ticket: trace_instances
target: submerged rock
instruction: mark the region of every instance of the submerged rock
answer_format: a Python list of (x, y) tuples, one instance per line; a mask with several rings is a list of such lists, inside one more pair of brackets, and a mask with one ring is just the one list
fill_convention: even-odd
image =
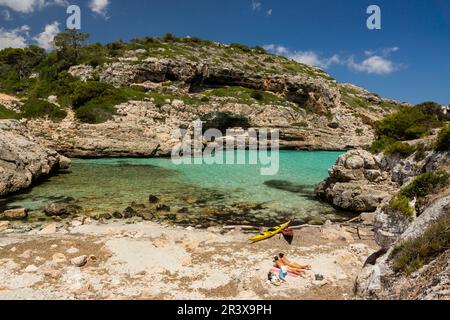
[(167, 212), (171, 210), (170, 206), (162, 204), (161, 204), (157, 206), (156, 209), (158, 211), (167, 211)]
[(149, 201), (151, 204), (155, 204), (159, 202), (160, 201), (159, 197), (158, 197), (154, 195), (150, 195), (149, 197)]
[(189, 213), (189, 209), (185, 207), (181, 208), (178, 210), (178, 213)]
[(113, 218), (111, 214), (107, 213), (102, 213), (104, 214), (99, 214), (98, 217), (99, 220), (103, 219), (104, 220), (111, 220)]
[(115, 212), (112, 214), (113, 218), (118, 219), (123, 219), (123, 217), (124, 217), (122, 213), (118, 212)]
[(131, 207), (135, 209), (145, 209), (145, 205), (143, 204), (139, 204), (135, 202), (132, 202)]
[(132, 207), (127, 207), (123, 212), (123, 214), (124, 218), (129, 219), (137, 215), (136, 209), (135, 211)]
[(48, 216), (60, 216), (69, 214), (68, 207), (68, 205), (64, 203), (60, 203), (53, 202), (45, 204), (44, 209), (45, 214)]
[(302, 185), (293, 183), (289, 181), (281, 180), (272, 180), (264, 182), (265, 185), (271, 188), (277, 189), (294, 193), (302, 193), (307, 194), (312, 192), (313, 187), (309, 185)]
[(142, 212), (144, 213), (140, 213), (139, 216), (140, 217), (145, 221), (151, 221), (155, 219), (155, 217), (153, 213), (147, 212)]

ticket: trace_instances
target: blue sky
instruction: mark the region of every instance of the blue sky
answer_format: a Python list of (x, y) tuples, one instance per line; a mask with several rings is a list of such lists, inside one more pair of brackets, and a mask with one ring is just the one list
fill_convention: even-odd
[[(357, 84), (383, 96), (413, 103), (432, 100), (445, 104), (450, 103), (450, 0), (308, 0), (229, 0), (225, 1), (205, 0), (73, 0), (0, 0), (0, 48), (38, 43), (49, 48), (52, 37), (57, 31), (65, 28), (67, 3), (79, 5), (82, 11), (82, 30), (91, 34), (91, 42), (107, 42), (119, 39), (128, 40), (136, 36), (159, 35), (170, 32), (180, 36), (195, 36), (227, 43), (236, 42), (252, 45), (259, 45), (302, 62), (322, 67), (339, 81)], [(369, 30), (366, 25), (368, 5), (377, 4), (381, 9), (382, 30)]]

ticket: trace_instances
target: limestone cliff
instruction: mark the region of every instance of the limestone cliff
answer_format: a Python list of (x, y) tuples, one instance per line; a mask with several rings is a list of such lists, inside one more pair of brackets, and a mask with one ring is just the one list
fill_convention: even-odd
[(70, 165), (70, 160), (58, 154), (56, 151), (42, 147), (24, 126), (16, 121), (0, 120), (0, 196), (4, 196), (10, 193), (29, 187), (33, 182), (59, 168), (66, 168)]
[(138, 99), (129, 101), (116, 106), (117, 113), (104, 123), (94, 124), (83, 123), (68, 109), (68, 117), (60, 123), (38, 119), (28, 121), (26, 126), (48, 146), (68, 156), (167, 156), (177, 141), (171, 138), (173, 131), (181, 127), (189, 127), (193, 120), (219, 112), (247, 119), (249, 127), (256, 128), (279, 129), (281, 133), (280, 146), (285, 149), (308, 150), (345, 150), (370, 146), (374, 138), (373, 123), (403, 104), (398, 102), (381, 98), (377, 95), (349, 84), (339, 84), (322, 70), (297, 63), (286, 58), (268, 54), (257, 50), (212, 42), (198, 44), (179, 42), (175, 43), (157, 43), (135, 50), (128, 50), (119, 57), (108, 57), (106, 62), (95, 67), (88, 65), (78, 65), (70, 67), (69, 74), (83, 81), (97, 81), (121, 88), (138, 88), (146, 93)]

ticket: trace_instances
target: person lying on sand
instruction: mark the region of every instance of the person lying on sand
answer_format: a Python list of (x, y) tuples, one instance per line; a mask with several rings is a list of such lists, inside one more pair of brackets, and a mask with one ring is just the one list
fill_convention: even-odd
[(281, 270), (281, 272), (287, 275), (288, 272), (293, 273), (291, 274), (299, 275), (299, 276), (304, 274), (304, 271), (297, 268), (294, 268), (287, 265), (282, 262), (278, 256), (275, 256), (274, 259), (274, 267), (275, 267)]
[(279, 260), (285, 265), (292, 268), (300, 270), (311, 270), (311, 266), (309, 265), (303, 265), (293, 262), (289, 260), (285, 257), (284, 253), (280, 253), (279, 256)]

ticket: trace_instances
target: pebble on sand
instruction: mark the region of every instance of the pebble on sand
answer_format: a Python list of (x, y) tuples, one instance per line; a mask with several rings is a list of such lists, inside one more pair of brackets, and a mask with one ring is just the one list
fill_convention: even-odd
[(87, 262), (87, 257), (88, 256), (84, 255), (71, 259), (72, 266), (73, 265), (77, 267), (83, 267)]

